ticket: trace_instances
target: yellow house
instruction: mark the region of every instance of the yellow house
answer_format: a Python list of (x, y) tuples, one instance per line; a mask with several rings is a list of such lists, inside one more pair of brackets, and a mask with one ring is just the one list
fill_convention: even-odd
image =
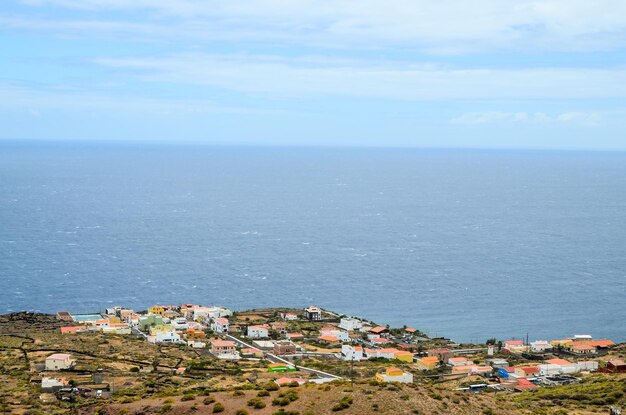
[(389, 382), (412, 383), (413, 381), (413, 374), (403, 372), (400, 368), (390, 367), (385, 369), (385, 373), (376, 373), (376, 380), (379, 382)]
[(157, 315), (164, 316), (165, 312), (165, 309), (161, 306), (156, 305), (154, 306), (153, 306), (148, 309), (148, 313)]
[(423, 370), (432, 370), (436, 369), (439, 363), (439, 358), (436, 356), (428, 356), (430, 357), (425, 357), (417, 360), (417, 364), (420, 369)]
[(398, 351), (394, 353), (394, 359), (404, 362), (412, 363), (413, 361), (413, 355), (411, 352), (405, 351)]

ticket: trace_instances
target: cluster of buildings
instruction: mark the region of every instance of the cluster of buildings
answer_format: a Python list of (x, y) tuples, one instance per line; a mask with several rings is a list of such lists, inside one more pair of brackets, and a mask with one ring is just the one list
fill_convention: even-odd
[[(577, 335), (567, 339), (526, 342), (519, 340), (507, 340), (498, 345), (490, 345), (486, 348), (488, 359), (469, 360), (465, 351), (450, 349), (433, 349), (424, 351), (416, 344), (427, 339), (418, 336), (418, 331), (408, 327), (391, 331), (389, 327), (377, 326), (359, 318), (328, 315), (319, 307), (311, 306), (298, 313), (292, 312), (280, 313), (280, 320), (259, 324), (237, 324), (231, 319), (233, 312), (223, 306), (179, 305), (156, 305), (141, 313), (120, 307), (107, 308), (103, 314), (73, 315), (67, 312), (56, 313), (58, 318), (76, 324), (60, 328), (64, 334), (95, 330), (105, 333), (142, 335), (148, 342), (185, 344), (192, 348), (206, 349), (216, 357), (222, 359), (260, 359), (267, 355), (287, 357), (320, 354), (351, 362), (378, 359), (407, 364), (414, 371), (434, 371), (451, 375), (473, 375), (496, 376), (502, 384), (521, 390), (536, 387), (537, 379), (558, 376), (568, 376), (584, 371), (608, 371), (618, 373), (626, 372), (626, 363), (617, 359), (602, 369), (591, 357), (608, 352), (616, 344), (606, 339), (596, 340), (587, 335)], [(389, 367), (375, 377), (382, 382), (413, 382), (413, 375), (396, 367)], [(540, 363), (511, 366), (506, 359), (493, 357), (496, 352), (507, 354), (539, 357)], [(306, 330), (306, 334), (293, 330), (298, 319), (317, 323), (315, 331)], [(272, 372), (290, 372), (294, 367), (281, 363), (274, 363), (267, 368)], [(304, 347), (303, 342), (316, 347), (316, 352)], [(230, 337), (234, 333), (238, 338)]]

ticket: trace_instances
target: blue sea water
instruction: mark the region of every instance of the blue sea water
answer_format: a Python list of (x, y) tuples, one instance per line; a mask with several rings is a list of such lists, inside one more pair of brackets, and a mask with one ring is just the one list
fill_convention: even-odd
[(394, 325), (404, 324), (461, 341), (517, 337), (552, 338), (582, 333), (626, 341), (626, 153), (453, 150), (270, 148), (2, 142), (0, 154), (0, 313), (21, 310), (91, 312), (116, 304), (142, 309), (154, 303), (193, 302), (239, 308), (316, 305)]

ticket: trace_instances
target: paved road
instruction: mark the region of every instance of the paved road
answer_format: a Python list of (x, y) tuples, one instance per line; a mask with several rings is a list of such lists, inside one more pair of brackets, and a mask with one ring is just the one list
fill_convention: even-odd
[[(319, 376), (340, 380), (344, 378), (333, 374), (310, 368), (298, 365), (294, 365), (298, 370), (306, 372), (315, 374)], [(273, 362), (278, 362), (293, 365), (291, 362), (276, 355), (267, 352), (263, 352), (264, 356), (269, 360)], [(243, 341), (235, 337), (228, 334), (224, 334), (224, 336), (233, 341), (239, 344), (244, 347), (251, 348), (258, 348)]]

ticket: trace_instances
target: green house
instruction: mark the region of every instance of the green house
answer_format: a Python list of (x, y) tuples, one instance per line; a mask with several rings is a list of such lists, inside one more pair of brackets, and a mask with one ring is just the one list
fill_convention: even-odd
[(268, 365), (268, 372), (275, 373), (294, 372), (298, 370), (292, 365), (290, 365), (283, 363), (273, 363)]
[(150, 327), (156, 327), (164, 325), (163, 318), (158, 315), (150, 314), (140, 318), (138, 324), (140, 330), (146, 332), (148, 331)]

